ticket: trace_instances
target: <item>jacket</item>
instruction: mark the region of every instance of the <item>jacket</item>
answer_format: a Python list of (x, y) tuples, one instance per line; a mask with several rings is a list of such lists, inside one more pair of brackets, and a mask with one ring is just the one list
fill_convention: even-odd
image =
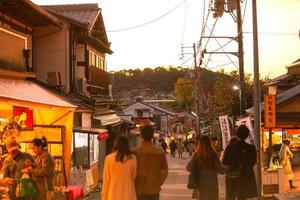
[(38, 196), (34, 199), (39, 200), (46, 200), (48, 190), (49, 191), (53, 191), (54, 187), (53, 183), (54, 175), (54, 161), (52, 157), (48, 152), (47, 150), (43, 150), (43, 151), (40, 156), (38, 156), (35, 162), (33, 171), (32, 175), (37, 187), (38, 191)]
[(199, 175), (200, 180), (199, 181), (199, 187), (197, 192), (198, 194), (198, 199), (201, 200), (218, 200), (219, 198), (218, 181), (217, 174), (219, 173), (223, 174), (225, 170), (216, 154), (213, 158), (212, 160), (208, 160), (206, 161), (202, 160), (195, 154), (187, 165), (186, 167), (188, 171), (191, 171), (193, 161), (196, 163)]
[(289, 146), (283, 143), (280, 150), (279, 155), (281, 162), (282, 165), (284, 169), (286, 174), (287, 174), (289, 180), (293, 180), (294, 179), (294, 175), (293, 173), (291, 164), (290, 159), (293, 158), (293, 154), (290, 149)]
[(11, 178), (15, 181), (14, 182), (13, 184), (9, 186), (9, 195), (11, 200), (15, 200), (16, 199), (15, 192), (17, 184), (19, 183), (22, 176), (22, 169), (26, 168), (25, 163), (28, 159), (31, 163), (33, 166), (34, 160), (34, 159), (30, 154), (22, 152), (21, 152), (14, 158), (12, 158), (9, 154), (8, 157), (4, 160), (3, 169), (3, 178)]
[(246, 198), (250, 198), (257, 197), (257, 188), (254, 170), (253, 167), (255, 166), (256, 162), (256, 150), (254, 145), (249, 144), (244, 141), (239, 141), (235, 143), (230, 145), (226, 148), (224, 153), (223, 164), (229, 166), (231, 172), (239, 172), (238, 183), (238, 193), (239, 197)]
[(104, 173), (102, 189), (102, 200), (136, 200), (135, 183), (136, 172), (137, 164), (136, 158), (133, 154), (131, 159), (126, 158), (125, 162), (116, 161), (117, 152), (113, 152), (115, 153), (110, 154), (105, 158), (104, 167)]
[(154, 146), (151, 142), (143, 141), (140, 148), (134, 150), (137, 158), (137, 175), (135, 183), (137, 195), (156, 195), (160, 193), (161, 187), (166, 179), (168, 174), (168, 166), (167, 162), (166, 157), (162, 149)]

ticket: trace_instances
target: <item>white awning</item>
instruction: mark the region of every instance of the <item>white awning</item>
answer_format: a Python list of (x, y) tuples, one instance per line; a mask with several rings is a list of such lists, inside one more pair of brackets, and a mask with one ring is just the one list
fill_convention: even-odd
[(72, 108), (76, 108), (76, 106), (63, 100), (63, 99), (47, 90), (35, 83), (27, 80), (10, 79), (0, 78), (0, 99), (1, 97), (7, 100), (13, 100), (22, 101), (41, 104), (61, 107)]
[(106, 115), (102, 115), (94, 116), (94, 120), (95, 119), (100, 121), (102, 126), (112, 125), (117, 123), (121, 122), (121, 118), (120, 118), (115, 114), (108, 114)]
[(77, 127), (73, 128), (73, 131), (76, 132), (81, 132), (95, 134), (101, 134), (108, 133), (108, 130), (106, 129), (92, 128), (80, 127)]

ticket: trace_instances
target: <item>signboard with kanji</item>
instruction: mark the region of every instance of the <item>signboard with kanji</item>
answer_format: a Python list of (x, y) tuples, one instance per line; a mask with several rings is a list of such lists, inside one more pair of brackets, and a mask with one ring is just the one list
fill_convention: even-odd
[(275, 128), (276, 126), (276, 96), (274, 95), (265, 95), (265, 122), (264, 127), (267, 128)]

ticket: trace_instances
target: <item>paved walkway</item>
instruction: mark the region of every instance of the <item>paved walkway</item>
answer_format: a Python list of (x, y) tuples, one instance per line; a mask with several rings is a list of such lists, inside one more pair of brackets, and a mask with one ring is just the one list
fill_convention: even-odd
[[(187, 189), (187, 185), (188, 173), (186, 170), (186, 165), (189, 160), (188, 156), (185, 152), (183, 156), (183, 158), (172, 158), (168, 153), (167, 156), (169, 167), (169, 174), (167, 179), (165, 183), (162, 187), (161, 196), (160, 200), (192, 200), (192, 190)], [(224, 176), (219, 176), (219, 192), (220, 198), (218, 199), (222, 200), (225, 199), (224, 180)]]

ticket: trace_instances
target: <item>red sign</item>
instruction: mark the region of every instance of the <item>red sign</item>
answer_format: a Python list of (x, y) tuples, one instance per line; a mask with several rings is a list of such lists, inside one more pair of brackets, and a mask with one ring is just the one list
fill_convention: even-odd
[(27, 108), (23, 107), (13, 107), (13, 113), (14, 121), (20, 125), (21, 127), (21, 129), (33, 129), (33, 113), (32, 109)]
[(275, 128), (276, 126), (276, 96), (274, 95), (265, 95), (265, 122), (264, 127), (267, 128)]

